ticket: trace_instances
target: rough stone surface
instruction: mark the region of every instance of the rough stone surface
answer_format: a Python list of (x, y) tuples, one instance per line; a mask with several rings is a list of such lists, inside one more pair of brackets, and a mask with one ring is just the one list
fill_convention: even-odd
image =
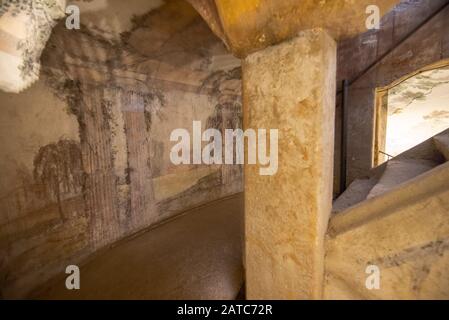
[(430, 170), (438, 165), (438, 163), (431, 161), (425, 160), (421, 160), (404, 159), (400, 160), (392, 160), (387, 163), (385, 170), (382, 176), (376, 185), (372, 189), (366, 198), (369, 199), (378, 196), (389, 191), (395, 187)]
[(323, 242), (331, 207), (331, 186), (333, 147), (336, 57), (336, 43), (321, 28), (300, 33), (297, 38), (248, 56), (243, 62), (244, 122), (245, 128), (279, 129), (279, 170), (275, 176), (259, 176), (259, 166), (245, 165), (246, 276), (247, 294), (248, 299), (301, 299), (320, 298), (323, 272)]
[(244, 57), (248, 54), (296, 36), (300, 31), (315, 28), (323, 28), (329, 31), (330, 35), (336, 39), (342, 39), (356, 35), (366, 30), (366, 21), (368, 16), (366, 10), (369, 5), (378, 5), (381, 16), (389, 11), (399, 0), (349, 0), (337, 0), (327, 1), (305, 0), (247, 0), (243, 1), (229, 0), (215, 0), (226, 38), (229, 45), (234, 54)]
[[(414, 180), (376, 198), (367, 201), (360, 205), (332, 218), (330, 224), (330, 235), (326, 242), (326, 268), (325, 299), (447, 299), (449, 295), (449, 279), (447, 272), (449, 265), (449, 183), (449, 163), (446, 163)], [(380, 273), (380, 289), (369, 290), (365, 284), (369, 275), (366, 271), (367, 266), (378, 266)]]
[(435, 141), (438, 137), (447, 136), (449, 129), (437, 136), (427, 140), (401, 154), (389, 161), (369, 171), (366, 177), (362, 179), (356, 179), (341, 196), (336, 199), (333, 204), (333, 213), (341, 213), (362, 202), (368, 199), (388, 192), (402, 184), (424, 173), (445, 162), (445, 159), (441, 150), (439, 150)]

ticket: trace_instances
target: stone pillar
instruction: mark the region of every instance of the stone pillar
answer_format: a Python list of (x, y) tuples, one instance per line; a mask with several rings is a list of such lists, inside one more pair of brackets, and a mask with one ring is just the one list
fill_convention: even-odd
[(331, 210), (332, 200), (335, 97), (336, 91), (336, 43), (322, 28), (301, 32), (296, 38), (250, 55), (243, 62), (244, 129), (279, 129), (279, 165), (277, 174), (273, 176), (259, 176), (259, 165), (245, 165), (245, 254), (247, 299), (319, 299), (322, 295), (324, 264), (324, 239)]

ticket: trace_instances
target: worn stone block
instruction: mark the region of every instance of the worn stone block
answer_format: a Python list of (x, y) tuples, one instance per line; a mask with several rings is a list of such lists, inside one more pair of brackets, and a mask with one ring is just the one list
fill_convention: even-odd
[(243, 62), (244, 125), (246, 129), (279, 129), (279, 170), (275, 176), (260, 176), (258, 165), (245, 165), (246, 266), (247, 299), (301, 299), (320, 298), (323, 272), (323, 241), (331, 208), (333, 165), (336, 57), (336, 43), (322, 28), (301, 32), (295, 39), (250, 55)]

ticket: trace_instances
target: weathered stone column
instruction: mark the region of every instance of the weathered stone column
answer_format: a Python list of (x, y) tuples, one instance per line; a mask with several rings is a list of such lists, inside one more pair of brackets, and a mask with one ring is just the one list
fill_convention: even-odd
[(302, 32), (294, 39), (252, 54), (243, 61), (243, 86), (244, 124), (246, 129), (279, 129), (279, 169), (275, 176), (259, 176), (259, 166), (245, 165), (245, 201), (246, 245), (245, 252), (247, 299), (316, 299), (321, 297), (324, 268), (324, 238), (331, 210), (333, 169), (334, 122), (336, 70), (336, 43), (322, 28)]

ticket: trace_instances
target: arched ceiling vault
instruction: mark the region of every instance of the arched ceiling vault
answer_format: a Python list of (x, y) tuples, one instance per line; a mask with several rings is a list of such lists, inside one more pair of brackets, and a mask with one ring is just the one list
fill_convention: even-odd
[(381, 17), (401, 1), (397, 0), (242, 0), (187, 0), (202, 16), (216, 35), (220, 37), (235, 55), (242, 58), (249, 54), (292, 37), (300, 31), (315, 28), (325, 28), (337, 40), (351, 37), (366, 31), (366, 20), (368, 16), (365, 9), (371, 5), (376, 5), (380, 10)]
[[(382, 15), (389, 11), (399, 0), (393, 0), (192, 0), (185, 0), (200, 14), (215, 35), (219, 37), (235, 56), (242, 58), (251, 53), (281, 42), (292, 37), (300, 31), (313, 28), (326, 28), (336, 40), (353, 36), (366, 30), (365, 22), (367, 18), (366, 7), (370, 5), (378, 5)], [(70, 3), (63, 0), (4, 0), (0, 9), (0, 89), (10, 92), (20, 92), (38, 79), (40, 66), (40, 56), (56, 22), (65, 16), (65, 6)], [(132, 7), (142, 15), (146, 13), (150, 7), (157, 7), (165, 3), (159, 10), (161, 19), (176, 26), (182, 26), (182, 16), (189, 15), (192, 10), (180, 4), (180, 0), (144, 0), (136, 0)], [(123, 22), (118, 18), (128, 19), (126, 15), (132, 13), (122, 8), (116, 12), (102, 8), (107, 16), (100, 19), (94, 12), (105, 5), (109, 8), (109, 0), (77, 1), (75, 3), (85, 6), (80, 10), (87, 27), (100, 27), (103, 19), (116, 19), (121, 31)], [(184, 12), (176, 14), (170, 13), (177, 8)]]

